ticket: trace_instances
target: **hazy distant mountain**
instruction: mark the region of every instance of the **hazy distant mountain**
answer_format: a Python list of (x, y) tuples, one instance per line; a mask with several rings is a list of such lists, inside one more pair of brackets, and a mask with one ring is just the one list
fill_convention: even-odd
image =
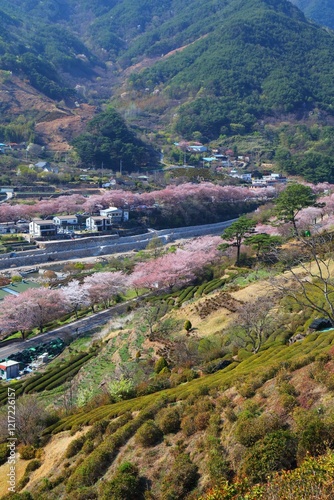
[(331, 28), (334, 29), (334, 4), (332, 0), (291, 0), (291, 2), (304, 12), (307, 17), (313, 20), (318, 23)]

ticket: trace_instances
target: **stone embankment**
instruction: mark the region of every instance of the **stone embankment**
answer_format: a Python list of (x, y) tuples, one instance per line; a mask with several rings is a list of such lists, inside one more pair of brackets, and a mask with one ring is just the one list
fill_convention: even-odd
[(235, 219), (224, 222), (199, 226), (194, 226), (162, 230), (158, 231), (150, 230), (146, 233), (141, 235), (122, 237), (115, 235), (83, 238), (72, 240), (55, 241), (43, 242), (39, 244), (40, 248), (15, 254), (9, 253), (0, 255), (0, 270), (17, 267), (28, 266), (33, 266), (54, 261), (64, 261), (89, 257), (96, 257), (136, 250), (144, 249), (153, 237), (159, 237), (164, 244), (172, 242), (178, 239), (184, 239), (207, 235), (221, 234), (223, 230), (231, 224)]

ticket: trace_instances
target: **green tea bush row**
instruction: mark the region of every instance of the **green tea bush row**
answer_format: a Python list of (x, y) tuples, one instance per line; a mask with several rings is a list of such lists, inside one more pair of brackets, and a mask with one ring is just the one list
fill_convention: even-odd
[(43, 389), (40, 388), (38, 391), (36, 388), (36, 392), (40, 392), (41, 390), (51, 390), (61, 385), (67, 380), (71, 377), (75, 376), (84, 364), (91, 359), (94, 355), (89, 355), (81, 364), (70, 370), (65, 372), (61, 377), (55, 379), (52, 383), (48, 383)]
[(66, 458), (70, 458), (74, 456), (81, 450), (83, 446), (85, 441), (85, 437), (83, 436), (80, 437), (71, 441), (66, 450), (65, 455)]
[(219, 288), (225, 284), (225, 280), (219, 279), (220, 280), (210, 282), (204, 289), (203, 292), (203, 294), (207, 294)]
[(186, 288), (179, 294), (178, 298), (178, 302), (181, 303), (183, 302), (189, 293), (190, 292), (192, 291), (194, 287), (192, 286), (190, 286)]
[(114, 460), (120, 447), (125, 444), (148, 419), (151, 418), (158, 409), (156, 405), (142, 412), (134, 419), (127, 423), (110, 436), (105, 439), (75, 470), (68, 482), (67, 487), (68, 492), (82, 486), (92, 486), (104, 473)]
[(55, 367), (48, 371), (44, 374), (37, 374), (24, 385), (24, 392), (28, 393), (30, 392), (43, 381), (53, 377), (59, 375), (70, 366), (74, 366), (78, 362), (84, 358), (88, 354), (85, 352), (83, 352), (67, 361), (64, 365)]
[(24, 392), (28, 393), (28, 392), (39, 384), (43, 376), (44, 375), (39, 373), (35, 375), (24, 384)]
[(207, 287), (208, 283), (203, 283), (203, 284), (199, 286), (195, 294), (195, 298), (196, 297), (198, 298), (202, 296), (203, 292), (203, 290)]
[(193, 286), (185, 296), (182, 301), (183, 302), (185, 302), (192, 299), (195, 295), (196, 292), (198, 288), (198, 286)]
[(73, 364), (69, 364), (64, 368), (57, 373), (52, 376), (49, 374), (47, 374), (40, 379), (38, 384), (31, 388), (30, 388), (28, 393), (35, 392), (40, 392), (43, 390), (50, 390), (60, 385), (67, 379), (71, 376), (76, 374), (80, 370), (81, 366), (93, 357), (95, 353), (90, 353), (92, 354), (88, 354)]

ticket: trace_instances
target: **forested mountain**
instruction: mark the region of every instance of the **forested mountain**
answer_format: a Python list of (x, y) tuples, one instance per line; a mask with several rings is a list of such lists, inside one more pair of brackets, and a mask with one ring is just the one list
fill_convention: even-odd
[(60, 100), (74, 93), (70, 88), (66, 79), (62, 77), (62, 73), (67, 73), (78, 76), (84, 75), (89, 79), (93, 74), (93, 65), (97, 63), (97, 59), (71, 30), (57, 23), (57, 19), (53, 19), (45, 16), (39, 16), (39, 11), (35, 12), (28, 7), (31, 2), (25, 2), (22, 6), (19, 1), (17, 8), (13, 8), (15, 2), (6, 3), (6, 1), (1, 3), (0, 16), (0, 66), (2, 70), (9, 70), (23, 78), (27, 78), (34, 87), (51, 98)]
[[(113, 104), (120, 109), (124, 116), (147, 130), (166, 128), (187, 139), (211, 140), (223, 135), (228, 136), (253, 132), (263, 120), (283, 121), (288, 115), (303, 120), (316, 110), (330, 125), (334, 107), (334, 33), (308, 20), (297, 7), (287, 0), (207, 0), (187, 0), (181, 3), (174, 0), (147, 0), (144, 4), (129, 0), (50, 0), (46, 2), (25, 0), (5, 0), (1, 3), (0, 24), (0, 68), (19, 76), (46, 95), (57, 101), (71, 97), (97, 105), (113, 99)], [(301, 2), (297, 3), (309, 15), (310, 2)], [(84, 90), (77, 93), (74, 89), (79, 86)]]
[(305, 13), (306, 17), (315, 21), (318, 23), (328, 27), (334, 30), (334, 6), (332, 0), (290, 0), (294, 4)]

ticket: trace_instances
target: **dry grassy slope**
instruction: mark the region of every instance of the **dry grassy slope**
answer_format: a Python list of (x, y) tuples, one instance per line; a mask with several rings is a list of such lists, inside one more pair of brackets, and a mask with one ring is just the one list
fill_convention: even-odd
[[(34, 485), (35, 482), (44, 477), (47, 477), (61, 465), (64, 459), (64, 453), (70, 442), (77, 438), (89, 429), (85, 429), (85, 431), (78, 432), (74, 435), (70, 435), (70, 432), (63, 432), (52, 438), (48, 444), (44, 447), (43, 454), (41, 459), (42, 463), (41, 467), (35, 471), (31, 473), (29, 487)], [(16, 481), (17, 483), (22, 479), (27, 465), (32, 461), (20, 459), (19, 448), (16, 463)], [(4, 481), (0, 481), (0, 498), (7, 493), (7, 483)], [(5, 478), (8, 471), (8, 466), (6, 463), (0, 466), (0, 478)]]
[(87, 122), (95, 115), (95, 107), (87, 104), (82, 104), (77, 108), (74, 103), (69, 102), (61, 107), (53, 100), (40, 93), (26, 82), (21, 80), (13, 75), (10, 81), (4, 83), (0, 83), (0, 99), (2, 104), (3, 114), (3, 118), (23, 116), (29, 117), (30, 114), (36, 122), (35, 127), (36, 134), (40, 142), (45, 145), (48, 149), (56, 151), (65, 151), (70, 148), (68, 142), (83, 131)]
[[(207, 303), (209, 303), (221, 295), (222, 292), (217, 292), (201, 298), (195, 302), (187, 303), (183, 304), (179, 310), (174, 310), (169, 314), (178, 319), (189, 319), (193, 326), (192, 336), (193, 335), (200, 338), (219, 333), (232, 321), (236, 315), (234, 313), (223, 307), (213, 312), (203, 319), (202, 320), (197, 311)], [(236, 301), (243, 302), (251, 302), (260, 297), (268, 296), (268, 282), (264, 281), (259, 281), (237, 291), (229, 293)]]
[(84, 131), (88, 121), (95, 115), (95, 107), (87, 104), (81, 104), (80, 107), (70, 111), (70, 115), (63, 111), (63, 116), (57, 116), (56, 113), (53, 119), (52, 114), (46, 116), (46, 121), (41, 120), (40, 122), (36, 123), (35, 130), (42, 143), (46, 145), (49, 150), (58, 151), (66, 151), (70, 149), (69, 142), (75, 137)]

